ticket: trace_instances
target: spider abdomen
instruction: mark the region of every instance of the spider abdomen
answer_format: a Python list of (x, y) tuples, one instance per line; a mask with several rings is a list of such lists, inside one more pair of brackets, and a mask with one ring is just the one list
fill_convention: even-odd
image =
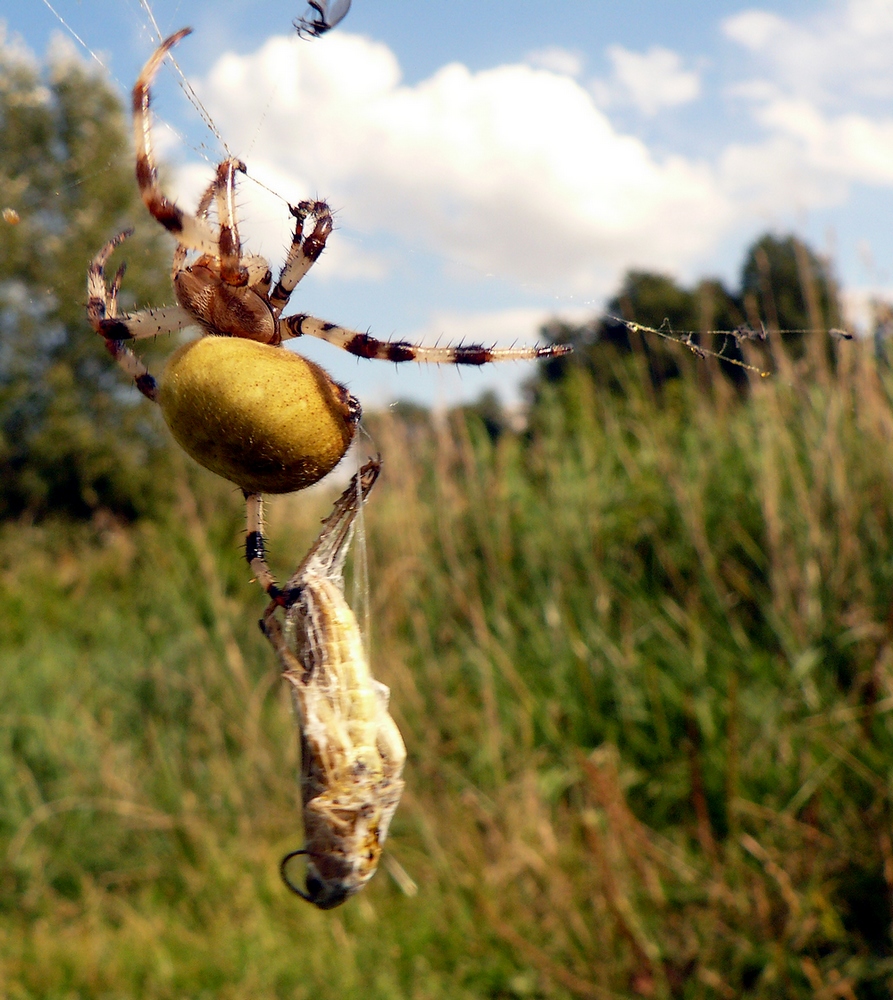
[(207, 336), (180, 347), (167, 362), (157, 400), (175, 440), (198, 463), (250, 493), (290, 493), (310, 486), (328, 474), (342, 458), (354, 435), (360, 413), (359, 405), (346, 389), (330, 378), (318, 365), (286, 349), (239, 338)]

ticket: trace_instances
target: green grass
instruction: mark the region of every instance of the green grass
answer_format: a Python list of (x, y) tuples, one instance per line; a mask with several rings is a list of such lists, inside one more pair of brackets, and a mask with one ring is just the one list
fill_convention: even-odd
[[(372, 422), (385, 470), (365, 514), (373, 669), (392, 688), (392, 710), (408, 745), (407, 786), (386, 851), (419, 886), (407, 896), (385, 866), (362, 895), (335, 912), (319, 913), (286, 892), (278, 880), (278, 858), (300, 844), (295, 735), (271, 654), (255, 624), (264, 604), (240, 559), (241, 500), (233, 490), (196, 471), (176, 473), (178, 504), (166, 523), (4, 526), (0, 543), (0, 992), (8, 998), (256, 998), (885, 997), (893, 984), (890, 764), (893, 759), (893, 419), (889, 377), (858, 344), (846, 344), (833, 374), (820, 359), (755, 382), (745, 404), (700, 365), (657, 397), (630, 369), (624, 399), (575, 376), (539, 401), (530, 434), (489, 439), (474, 421), (433, 425)], [(283, 575), (305, 551), (333, 497), (326, 491), (276, 500), (271, 511), (272, 562)]]

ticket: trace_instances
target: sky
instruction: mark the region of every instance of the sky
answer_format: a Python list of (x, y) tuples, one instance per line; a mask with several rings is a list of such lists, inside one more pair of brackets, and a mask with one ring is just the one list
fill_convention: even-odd
[[(189, 24), (195, 31), (173, 53), (213, 125), (208, 126), (169, 65), (159, 75), (154, 89), (157, 151), (172, 168), (169, 193), (184, 207), (193, 204), (227, 150), (248, 164), (239, 195), (241, 231), (249, 249), (281, 265), (291, 229), (286, 202), (325, 197), (336, 211), (336, 227), (326, 252), (295, 292), (290, 308), (385, 338), (429, 342), (533, 343), (540, 325), (554, 315), (581, 322), (599, 312), (629, 269), (661, 271), (685, 283), (716, 275), (735, 288), (746, 247), (765, 230), (797, 234), (833, 261), (855, 324), (866, 323), (872, 296), (893, 297), (893, 4), (888, 0), (792, 0), (754, 4), (729, 0), (641, 0), (636, 4), (583, 0), (548, 5), (527, 0), (355, 0), (345, 20), (322, 39), (300, 40), (291, 21), (308, 11), (302, 0), (25, 0), (0, 0), (6, 44), (25, 45), (39, 60), (65, 46), (104, 72), (125, 97), (160, 36)], [(327, 344), (301, 342), (300, 350), (318, 360), (369, 407), (404, 399), (446, 406), (475, 399), (487, 388), (514, 402), (532, 365), (520, 361), (476, 370), (355, 360)]]

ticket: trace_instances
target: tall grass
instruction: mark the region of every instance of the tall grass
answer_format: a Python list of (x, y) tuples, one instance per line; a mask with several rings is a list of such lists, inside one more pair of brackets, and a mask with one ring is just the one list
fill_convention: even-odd
[[(473, 420), (404, 424), (380, 417), (372, 427), (386, 465), (366, 513), (372, 658), (408, 747), (407, 786), (387, 847), (393, 861), (354, 902), (320, 914), (283, 891), (276, 870), (279, 856), (300, 844), (295, 736), (269, 651), (254, 624), (264, 604), (240, 562), (240, 498), (204, 475), (178, 474), (179, 504), (168, 522), (74, 528), (7, 525), (0, 541), (2, 715), (0, 729), (0, 990), (10, 998), (63, 997), (882, 997), (890, 994), (893, 867), (890, 818), (893, 584), (893, 424), (887, 375), (861, 345), (846, 344), (833, 371), (822, 351), (753, 384), (746, 402), (698, 369), (657, 394), (631, 365), (620, 396), (577, 376), (539, 401), (529, 433), (491, 440)], [(305, 551), (332, 499), (323, 493), (281, 499), (270, 516), (273, 560), (284, 575)]]

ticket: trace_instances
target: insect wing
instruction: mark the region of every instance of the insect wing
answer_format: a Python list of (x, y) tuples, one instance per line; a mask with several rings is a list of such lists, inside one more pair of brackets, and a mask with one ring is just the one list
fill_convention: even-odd
[(295, 22), (295, 26), (302, 37), (319, 37), (337, 25), (346, 15), (350, 9), (352, 0), (335, 0), (334, 4), (326, 0), (310, 0), (309, 5), (312, 13), (301, 18)]

